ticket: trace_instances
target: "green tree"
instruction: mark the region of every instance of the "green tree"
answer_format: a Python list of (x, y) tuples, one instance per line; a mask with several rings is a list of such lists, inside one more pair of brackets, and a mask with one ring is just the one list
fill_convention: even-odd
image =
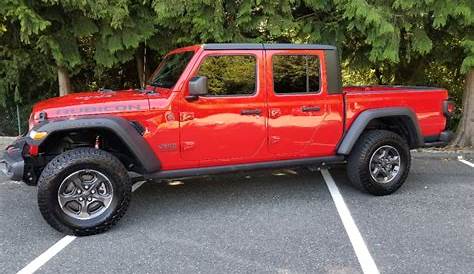
[[(23, 0), (3, 0), (0, 4), (0, 89), (1, 102), (32, 101), (52, 95), (55, 89), (62, 90), (61, 94), (68, 92), (73, 85), (76, 89), (95, 88), (105, 85), (124, 87), (144, 82), (145, 69), (152, 66), (163, 53), (175, 47), (206, 42), (273, 42), (324, 43), (337, 45), (340, 49), (346, 82), (354, 84), (396, 84), (437, 85), (447, 88), (464, 114), (460, 120), (458, 134), (455, 144), (461, 146), (474, 145), (474, 97), (473, 93), (474, 43), (474, 2), (470, 0), (327, 0), (221, 0), (215, 1), (179, 0), (175, 1), (137, 0), (100, 0), (96, 1), (52, 0), (27, 1)], [(143, 63), (145, 49), (147, 53), (147, 64)]]
[(97, 65), (107, 68), (131, 60), (142, 42), (151, 37), (155, 33), (154, 15), (147, 1), (134, 1), (130, 0), (116, 1), (76, 1), (72, 0), (56, 1), (52, 0), (32, 1), (15, 1), (7, 0), (2, 6), (1, 14), (9, 26), (17, 28), (20, 41), (25, 48), (33, 48), (42, 54), (52, 57), (56, 65), (59, 88), (59, 94), (63, 95), (71, 92), (70, 75), (78, 72), (77, 70), (84, 61), (80, 51), (81, 43), (89, 43), (94, 52), (94, 60)]
[[(449, 89), (451, 94), (462, 107), (463, 116), (459, 125), (457, 137), (453, 144), (459, 146), (470, 146), (474, 145), (474, 32), (474, 0), (390, 0), (352, 0), (312, 1), (304, 0), (296, 3), (292, 13), (295, 22), (299, 22), (298, 30), (293, 31), (292, 41), (325, 42), (339, 45), (342, 50), (343, 64), (350, 69), (345, 78), (350, 81), (349, 75), (356, 78), (357, 70), (365, 73), (364, 78), (374, 81), (378, 84), (397, 84), (440, 85)], [(463, 97), (460, 84), (463, 80), (465, 84)], [(371, 76), (367, 77), (367, 71)]]

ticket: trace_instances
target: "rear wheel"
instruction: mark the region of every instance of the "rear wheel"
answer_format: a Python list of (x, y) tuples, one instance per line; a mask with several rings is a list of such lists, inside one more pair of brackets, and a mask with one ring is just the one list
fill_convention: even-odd
[(124, 214), (130, 201), (131, 183), (127, 171), (121, 162), (113, 155), (104, 151), (92, 148), (78, 148), (64, 153), (56, 157), (46, 166), (38, 180), (38, 200), (40, 211), (47, 222), (54, 228), (66, 234), (83, 235), (90, 235), (103, 232), (111, 228)]
[(348, 159), (347, 171), (350, 181), (356, 186), (374, 195), (385, 195), (393, 193), (403, 184), (407, 177), (410, 167), (411, 158), (409, 148), (407, 142), (400, 136), (393, 132), (384, 130), (371, 130), (363, 134), (356, 143)]

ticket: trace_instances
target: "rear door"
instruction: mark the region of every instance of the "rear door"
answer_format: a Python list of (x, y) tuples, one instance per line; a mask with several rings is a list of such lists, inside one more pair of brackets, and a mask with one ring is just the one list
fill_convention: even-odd
[[(263, 78), (263, 50), (252, 50), (212, 51), (204, 51), (197, 62), (197, 66), (193, 69), (192, 76), (207, 76), (209, 95), (201, 96), (195, 101), (189, 101), (183, 100), (180, 116), (181, 154), (184, 160), (198, 160), (203, 166), (223, 163), (227, 164), (247, 161), (256, 157), (260, 151), (265, 149), (266, 139), (266, 116), (265, 93), (259, 80)], [(189, 92), (186, 86), (185, 95)]]
[(285, 155), (289, 158), (306, 156), (311, 157), (333, 155), (343, 130), (343, 105), (342, 94), (327, 94), (326, 73), (324, 62), (324, 50), (267, 50), (266, 55), (266, 62), (269, 73), (267, 84), (269, 118), (268, 123), (268, 144), (270, 153), (281, 155)]

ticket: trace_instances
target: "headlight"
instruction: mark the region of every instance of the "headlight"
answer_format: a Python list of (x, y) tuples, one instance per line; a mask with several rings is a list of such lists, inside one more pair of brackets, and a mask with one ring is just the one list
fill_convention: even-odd
[(47, 132), (43, 132), (39, 131), (31, 130), (29, 134), (29, 137), (34, 140), (38, 141), (44, 139), (48, 134)]

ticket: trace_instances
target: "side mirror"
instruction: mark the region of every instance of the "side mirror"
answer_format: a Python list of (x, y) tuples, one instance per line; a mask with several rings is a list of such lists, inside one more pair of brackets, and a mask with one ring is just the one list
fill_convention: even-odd
[(192, 78), (189, 82), (189, 94), (190, 95), (185, 98), (190, 101), (197, 100), (199, 96), (200, 96), (208, 94), (208, 78), (204, 76), (197, 76)]

